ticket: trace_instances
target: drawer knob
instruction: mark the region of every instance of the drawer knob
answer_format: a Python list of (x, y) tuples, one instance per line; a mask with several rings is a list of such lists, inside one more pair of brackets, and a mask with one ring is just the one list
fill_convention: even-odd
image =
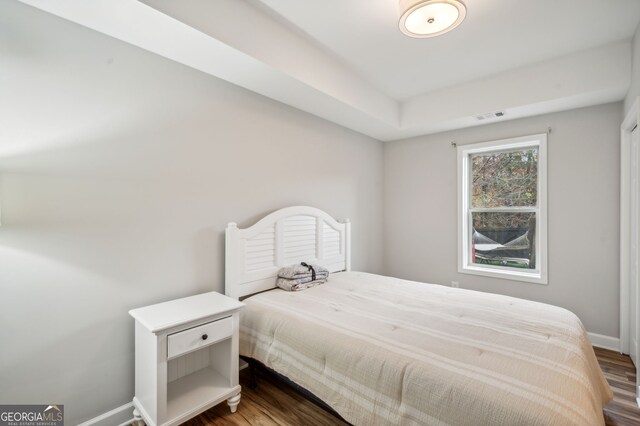
[(202, 340), (206, 340), (208, 339), (208, 335), (207, 334), (203, 334), (202, 336)]

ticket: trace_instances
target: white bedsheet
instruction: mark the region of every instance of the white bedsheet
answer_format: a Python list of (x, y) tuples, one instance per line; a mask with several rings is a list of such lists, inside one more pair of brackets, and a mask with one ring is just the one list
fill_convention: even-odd
[(408, 424), (449, 425), (604, 425), (602, 408), (613, 397), (581, 322), (573, 313), (558, 307), (509, 297), (408, 281), (358, 272), (332, 274), (328, 283), (300, 292), (287, 292), (277, 289), (245, 299), (246, 307), (241, 312), (240, 353), (258, 360), (311, 392), (328, 404), (349, 422), (358, 425)]

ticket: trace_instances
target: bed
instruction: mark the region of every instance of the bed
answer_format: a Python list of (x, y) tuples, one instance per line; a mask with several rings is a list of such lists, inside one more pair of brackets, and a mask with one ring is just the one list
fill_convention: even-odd
[[(232, 297), (245, 298), (240, 327), (240, 353), (263, 364), (316, 396), (351, 424), (516, 425), (604, 425), (603, 408), (612, 396), (581, 322), (573, 313), (559, 307), (503, 296), (404, 280), (350, 270), (350, 223), (337, 221), (324, 212), (310, 207), (292, 207), (274, 212), (249, 228), (240, 229), (234, 224), (228, 225), (226, 239), (226, 293)], [(289, 292), (273, 288), (278, 268), (301, 261), (321, 264), (334, 272), (327, 283), (299, 292)]]

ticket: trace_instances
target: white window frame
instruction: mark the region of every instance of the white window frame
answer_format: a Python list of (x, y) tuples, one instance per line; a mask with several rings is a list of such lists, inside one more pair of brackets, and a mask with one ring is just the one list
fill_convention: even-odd
[[(547, 134), (538, 134), (533, 135), (473, 144), (457, 146), (458, 162), (458, 258), (458, 271), (462, 273), (541, 284), (548, 284), (547, 251)], [(536, 213), (536, 269), (526, 272), (518, 268), (498, 267), (471, 263), (471, 250), (472, 230), (471, 213), (484, 210), (476, 208), (471, 209), (470, 199), (471, 177), (470, 163), (469, 159), (472, 154), (487, 153), (532, 148), (538, 148), (538, 161), (537, 206), (530, 208), (507, 207), (499, 210), (491, 207), (490, 211), (516, 212), (520, 211), (527, 212), (532, 211)]]

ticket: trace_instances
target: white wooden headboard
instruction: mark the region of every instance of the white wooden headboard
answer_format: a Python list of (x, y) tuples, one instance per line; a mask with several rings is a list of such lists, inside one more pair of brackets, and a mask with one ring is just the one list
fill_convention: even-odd
[(236, 299), (275, 287), (277, 273), (280, 268), (302, 262), (318, 264), (327, 268), (332, 272), (350, 270), (350, 224), (348, 219), (341, 223), (317, 208), (302, 206), (296, 206), (278, 210), (266, 216), (252, 226), (240, 230), (235, 223), (229, 223), (226, 228), (225, 259), (225, 294)]

